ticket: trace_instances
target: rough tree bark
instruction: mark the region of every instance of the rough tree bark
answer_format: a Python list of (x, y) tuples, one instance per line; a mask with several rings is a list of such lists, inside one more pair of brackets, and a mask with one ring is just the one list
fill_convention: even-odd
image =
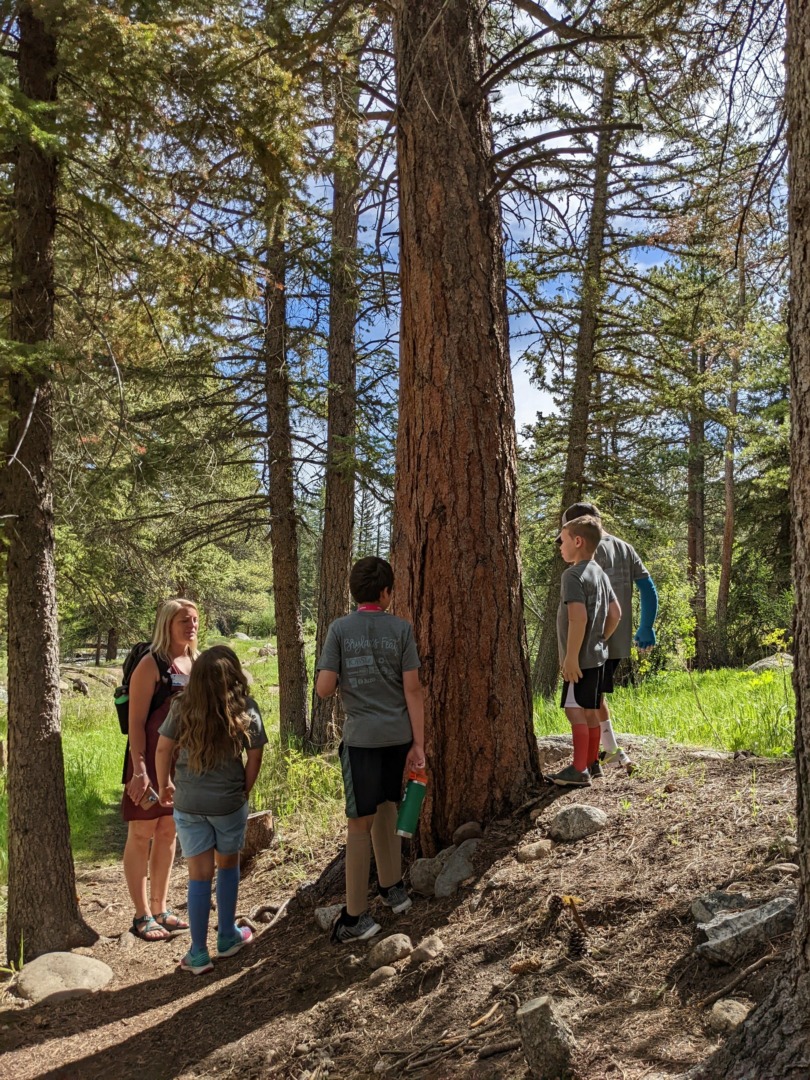
[(794, 631), (794, 687), (797, 703), (796, 735), (797, 801), (797, 827), (799, 875), (798, 913), (788, 958), (768, 998), (735, 1030), (721, 1050), (694, 1073), (701, 1080), (760, 1080), (764, 1077), (806, 1077), (810, 1069), (810, 827), (810, 468), (810, 224), (810, 70), (806, 44), (810, 39), (810, 6), (797, 0), (787, 0), (787, 94), (789, 169), (789, 241), (791, 270), (789, 326), (791, 357), (791, 495), (793, 571), (796, 600)]
[(266, 261), (265, 318), (263, 353), (267, 431), (271, 548), (278, 656), (280, 725), (280, 735), (283, 742), (293, 739), (304, 740), (307, 734), (307, 674), (300, 602), (297, 521), (295, 501), (290, 413), (290, 389), (286, 339), (287, 325), (285, 285), (286, 281), (286, 256), (283, 213), (278, 209), (268, 231), (268, 252)]
[(492, 138), (488, 103), (478, 90), (484, 61), (484, 0), (397, 0), (394, 6), (395, 54), (399, 93), (398, 146), (402, 312), (400, 356), (400, 386), (393, 541), (396, 611), (414, 622), (426, 692), (426, 745), (429, 769), (436, 781), (429, 787), (420, 836), (424, 849), (430, 852), (466, 819), (486, 820), (514, 805), (539, 778), (524, 624), (518, 530), (514, 406), (509, 357), (500, 207), (493, 195)]
[(696, 399), (690, 411), (688, 419), (687, 506), (687, 531), (688, 573), (692, 591), (691, 603), (695, 621), (695, 666), (700, 670), (704, 670), (709, 666), (707, 627), (706, 567), (705, 546), (705, 425), (706, 421), (705, 402), (702, 378), (706, 368), (706, 356), (699, 348), (695, 353), (695, 370), (700, 384), (696, 393)]
[[(29, 960), (38, 955), (91, 943), (98, 936), (83, 922), (77, 901), (66, 800), (61, 737), (52, 483), (53, 395), (49, 363), (43, 350), (38, 357), (32, 351), (29, 364), (8, 374), (9, 424), (6, 461), (0, 474), (7, 549), (8, 615), (8, 886), (7, 953), (9, 961)], [(56, 221), (57, 165), (53, 152), (23, 137), (19, 140), (13, 198), (11, 340), (22, 345), (47, 348), (54, 336), (54, 244)], [(47, 103), (56, 101), (57, 40), (28, 3), (21, 3), (18, 15), (18, 64), (20, 92), (33, 102)]]
[(109, 662), (117, 659), (119, 637), (117, 628), (113, 627), (108, 630), (105, 659)]
[[(598, 136), (594, 170), (593, 198), (581, 292), (579, 322), (575, 358), (576, 366), (572, 391), (565, 470), (563, 479), (560, 518), (565, 509), (582, 498), (587, 453), (599, 312), (604, 290), (602, 270), (607, 229), (607, 214), (612, 152), (615, 145), (615, 133), (603, 129)], [(554, 692), (559, 673), (556, 615), (560, 593), (560, 581), (565, 565), (559, 553), (555, 552), (551, 567), (541, 636), (532, 674), (533, 691), (548, 696)], [(600, 124), (608, 125), (613, 117), (616, 85), (616, 67), (611, 65), (604, 70), (600, 107)]]
[[(324, 527), (320, 567), (316, 654), (320, 655), (330, 623), (348, 612), (350, 600), (348, 582), (353, 546), (355, 483), (355, 397), (356, 363), (355, 335), (358, 301), (358, 274), (357, 241), (360, 173), (359, 168), (359, 38), (354, 34), (347, 67), (336, 81), (334, 117), (334, 151), (331, 272), (329, 314), (327, 448)], [(342, 726), (342, 713), (337, 695), (323, 700), (313, 693), (309, 741), (321, 748), (338, 737)]]

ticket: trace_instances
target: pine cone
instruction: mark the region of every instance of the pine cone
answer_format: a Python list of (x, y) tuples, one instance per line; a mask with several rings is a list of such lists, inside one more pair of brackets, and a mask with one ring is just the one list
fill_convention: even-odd
[(552, 894), (548, 901), (548, 917), (551, 922), (555, 922), (559, 917), (563, 910), (564, 904), (562, 897), (557, 894)]
[(581, 959), (588, 955), (588, 944), (586, 936), (579, 927), (574, 927), (571, 932), (569, 943), (569, 956), (573, 959)]

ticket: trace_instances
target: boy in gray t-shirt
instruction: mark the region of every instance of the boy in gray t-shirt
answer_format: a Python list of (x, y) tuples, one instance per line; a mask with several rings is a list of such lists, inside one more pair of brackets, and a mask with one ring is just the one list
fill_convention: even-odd
[(406, 911), (412, 904), (402, 882), (401, 841), (396, 832), (397, 805), (401, 799), (404, 769), (424, 770), (423, 697), (419, 674), (420, 663), (410, 623), (387, 613), (392, 599), (393, 572), (389, 563), (375, 556), (358, 560), (350, 573), (350, 589), (358, 610), (331, 623), (317, 667), (316, 691), (320, 697), (329, 697), (339, 689), (346, 717), (339, 752), (345, 788), (347, 824), (346, 867), (346, 903), (333, 928), (333, 941), (348, 942), (370, 938), (381, 929), (367, 911), (371, 845), (374, 849), (381, 898), (396, 914)]
[(572, 728), (574, 759), (571, 765), (550, 777), (551, 781), (560, 786), (586, 787), (591, 785), (590, 765), (598, 760), (600, 733), (598, 710), (601, 698), (604, 666), (608, 656), (607, 641), (620, 622), (621, 611), (608, 577), (593, 559), (602, 535), (601, 525), (592, 517), (580, 517), (564, 525), (558, 538), (562, 556), (569, 566), (563, 573), (557, 620), (559, 653), (564, 683), (561, 702)]

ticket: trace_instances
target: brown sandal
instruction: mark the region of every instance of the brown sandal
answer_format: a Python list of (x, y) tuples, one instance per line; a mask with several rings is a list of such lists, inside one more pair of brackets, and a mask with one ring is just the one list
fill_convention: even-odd
[(140, 939), (147, 942), (155, 942), (169, 939), (171, 935), (166, 928), (161, 926), (150, 913), (141, 917), (134, 918), (130, 932)]

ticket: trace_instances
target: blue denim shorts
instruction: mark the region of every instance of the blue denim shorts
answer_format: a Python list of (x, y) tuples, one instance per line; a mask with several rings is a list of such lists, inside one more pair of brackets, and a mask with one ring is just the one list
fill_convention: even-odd
[(187, 858), (199, 855), (213, 848), (222, 855), (230, 855), (239, 853), (244, 844), (247, 818), (250, 810), (246, 801), (239, 809), (229, 814), (218, 816), (186, 813), (175, 808), (173, 814), (183, 856)]

